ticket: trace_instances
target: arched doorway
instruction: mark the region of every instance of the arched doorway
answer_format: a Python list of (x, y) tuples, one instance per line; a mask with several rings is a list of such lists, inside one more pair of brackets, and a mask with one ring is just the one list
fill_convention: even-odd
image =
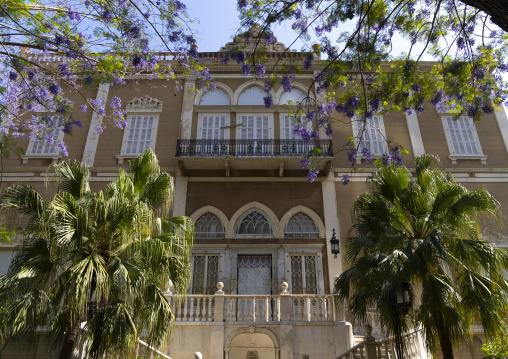
[(225, 349), (225, 359), (279, 359), (279, 344), (276, 335), (270, 330), (263, 328), (256, 328), (252, 326), (248, 328), (240, 328), (232, 332), (226, 341)]

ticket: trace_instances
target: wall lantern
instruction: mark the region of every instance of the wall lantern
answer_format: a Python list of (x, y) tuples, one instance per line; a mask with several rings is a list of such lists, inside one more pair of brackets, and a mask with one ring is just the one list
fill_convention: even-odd
[(337, 258), (337, 254), (341, 253), (340, 252), (340, 245), (339, 241), (336, 237), (335, 229), (333, 229), (332, 236), (332, 237), (330, 240), (331, 247), (331, 251), (334, 256), (334, 258)]

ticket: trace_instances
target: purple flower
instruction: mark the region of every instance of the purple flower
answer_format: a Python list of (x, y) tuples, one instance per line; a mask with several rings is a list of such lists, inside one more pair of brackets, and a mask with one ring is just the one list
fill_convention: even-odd
[(315, 118), (316, 112), (317, 111), (307, 111), (306, 116), (307, 121), (311, 122)]
[(15, 81), (17, 79), (18, 75), (18, 73), (13, 71), (10, 71), (9, 74), (9, 78), (11, 81)]
[(62, 105), (61, 105), (57, 107), (55, 111), (56, 112), (61, 114), (65, 114), (66, 110), (64, 106)]
[(364, 146), (363, 150), (362, 151), (362, 155), (367, 163), (373, 162), (372, 161), (372, 154), (370, 150), (367, 146)]
[(391, 158), (394, 164), (398, 167), (402, 165), (402, 158), (401, 153), (398, 147), (396, 147), (390, 150), (391, 156)]
[(116, 126), (121, 129), (127, 128), (128, 124), (124, 119), (120, 119), (118, 120), (114, 120), (115, 126)]
[(282, 79), (281, 84), (282, 82), (282, 86), (285, 92), (290, 92), (292, 88), (291, 82), (291, 78), (288, 76), (284, 76)]
[(431, 104), (435, 106), (442, 100), (443, 94), (443, 90), (438, 90), (436, 94), (431, 100)]
[(80, 106), (81, 112), (85, 113), (87, 110), (87, 105), (82, 105)]
[(242, 9), (246, 7), (247, 7), (248, 3), (247, 0), (238, 0), (237, 5), (238, 3), (238, 8)]
[(242, 66), (242, 72), (244, 76), (249, 76), (251, 71), (251, 64), (247, 63), (243, 63)]
[(110, 107), (113, 109), (120, 108), (121, 106), (121, 99), (119, 97), (115, 96), (111, 99), (110, 103)]
[(265, 66), (264, 64), (260, 63), (259, 63), (255, 65), (256, 76), (257, 75), (259, 77), (264, 77), (266, 71)]
[(113, 21), (114, 16), (113, 12), (108, 9), (103, 9), (103, 11), (101, 15), (102, 19), (107, 23), (109, 23), (112, 19)]
[(85, 82), (85, 83), (90, 86), (94, 85), (93, 84), (93, 76), (91, 75), (87, 75), (83, 78)]
[(469, 106), (467, 110), (467, 113), (469, 117), (474, 118), (477, 116), (478, 112), (478, 107), (474, 105), (470, 106)]
[(57, 144), (57, 145), (63, 156), (67, 157), (68, 155), (68, 153), (65, 143), (62, 141)]
[(351, 179), (349, 175), (347, 174), (343, 174), (341, 181), (343, 185), (347, 185), (350, 181)]
[(68, 133), (72, 132), (72, 123), (66, 123), (63, 127), (62, 129), (63, 133), (68, 134)]
[(135, 39), (139, 38), (141, 30), (138, 26), (133, 26), (127, 31), (126, 36)]
[(61, 89), (57, 83), (53, 83), (48, 86), (48, 90), (54, 95), (56, 96), (57, 95), (61, 92)]
[(413, 84), (411, 87), (411, 88), (414, 93), (418, 93), (422, 90), (421, 89), (419, 84)]
[(145, 58), (141, 56), (137, 55), (132, 58), (132, 60), (133, 66), (136, 68), (142, 68), (146, 66), (146, 62), (147, 63)]
[(198, 57), (198, 55), (197, 48), (195, 47), (191, 47), (191, 48), (188, 52), (189, 56), (195, 59), (199, 58)]
[(383, 154), (381, 158), (382, 165), (385, 167), (388, 167), (390, 165), (391, 161), (391, 156), (387, 154)]
[(358, 107), (359, 103), (359, 99), (357, 95), (354, 95), (347, 100), (346, 104), (346, 108), (355, 109)]
[(102, 134), (104, 130), (104, 127), (100, 126), (96, 126), (95, 128), (98, 134)]
[(304, 169), (309, 167), (311, 163), (310, 159), (308, 157), (304, 157), (300, 162), (299, 164), (301, 168), (305, 168)]
[(272, 89), (270, 81), (265, 81), (264, 84), (264, 92), (266, 92), (268, 94), (271, 90)]
[(318, 175), (319, 171), (319, 170), (312, 168), (311, 168), (307, 176), (307, 182), (311, 183), (314, 182)]
[(272, 106), (273, 102), (271, 95), (269, 95), (263, 98), (264, 102), (266, 108), (270, 108)]
[(313, 58), (313, 56), (314, 55), (310, 54), (306, 56), (304, 60), (304, 64), (303, 66), (305, 70), (309, 70), (312, 66)]
[(356, 155), (357, 153), (356, 149), (351, 149), (353, 150), (348, 150), (347, 152), (348, 160), (349, 162), (354, 163), (356, 159)]

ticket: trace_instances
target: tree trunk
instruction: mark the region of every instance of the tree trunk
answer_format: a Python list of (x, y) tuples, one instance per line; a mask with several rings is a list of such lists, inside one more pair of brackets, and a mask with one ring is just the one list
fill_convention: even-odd
[(438, 334), (441, 350), (443, 357), (443, 359), (454, 359), (453, 346), (451, 339), (443, 319), (441, 318), (440, 317), (440, 321), (438, 324)]
[(79, 321), (77, 321), (77, 323), (73, 326), (69, 326), (69, 327), (65, 335), (64, 341), (60, 352), (59, 359), (71, 359), (74, 347), (77, 337), (79, 329)]
[(491, 21), (499, 26), (503, 30), (508, 32), (508, 0), (459, 0), (467, 5), (468, 5), (478, 9), (486, 13), (491, 17)]

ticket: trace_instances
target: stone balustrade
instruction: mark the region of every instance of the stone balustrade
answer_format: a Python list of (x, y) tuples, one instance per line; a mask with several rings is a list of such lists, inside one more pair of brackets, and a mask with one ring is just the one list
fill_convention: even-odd
[(168, 296), (174, 312), (176, 322), (213, 322), (211, 321), (260, 323), (285, 321), (300, 322), (332, 322), (345, 320), (342, 305), (337, 305), (335, 295), (293, 295), (288, 293), (279, 295), (227, 295), (218, 292), (214, 295), (188, 295), (182, 298), (172, 295)]

